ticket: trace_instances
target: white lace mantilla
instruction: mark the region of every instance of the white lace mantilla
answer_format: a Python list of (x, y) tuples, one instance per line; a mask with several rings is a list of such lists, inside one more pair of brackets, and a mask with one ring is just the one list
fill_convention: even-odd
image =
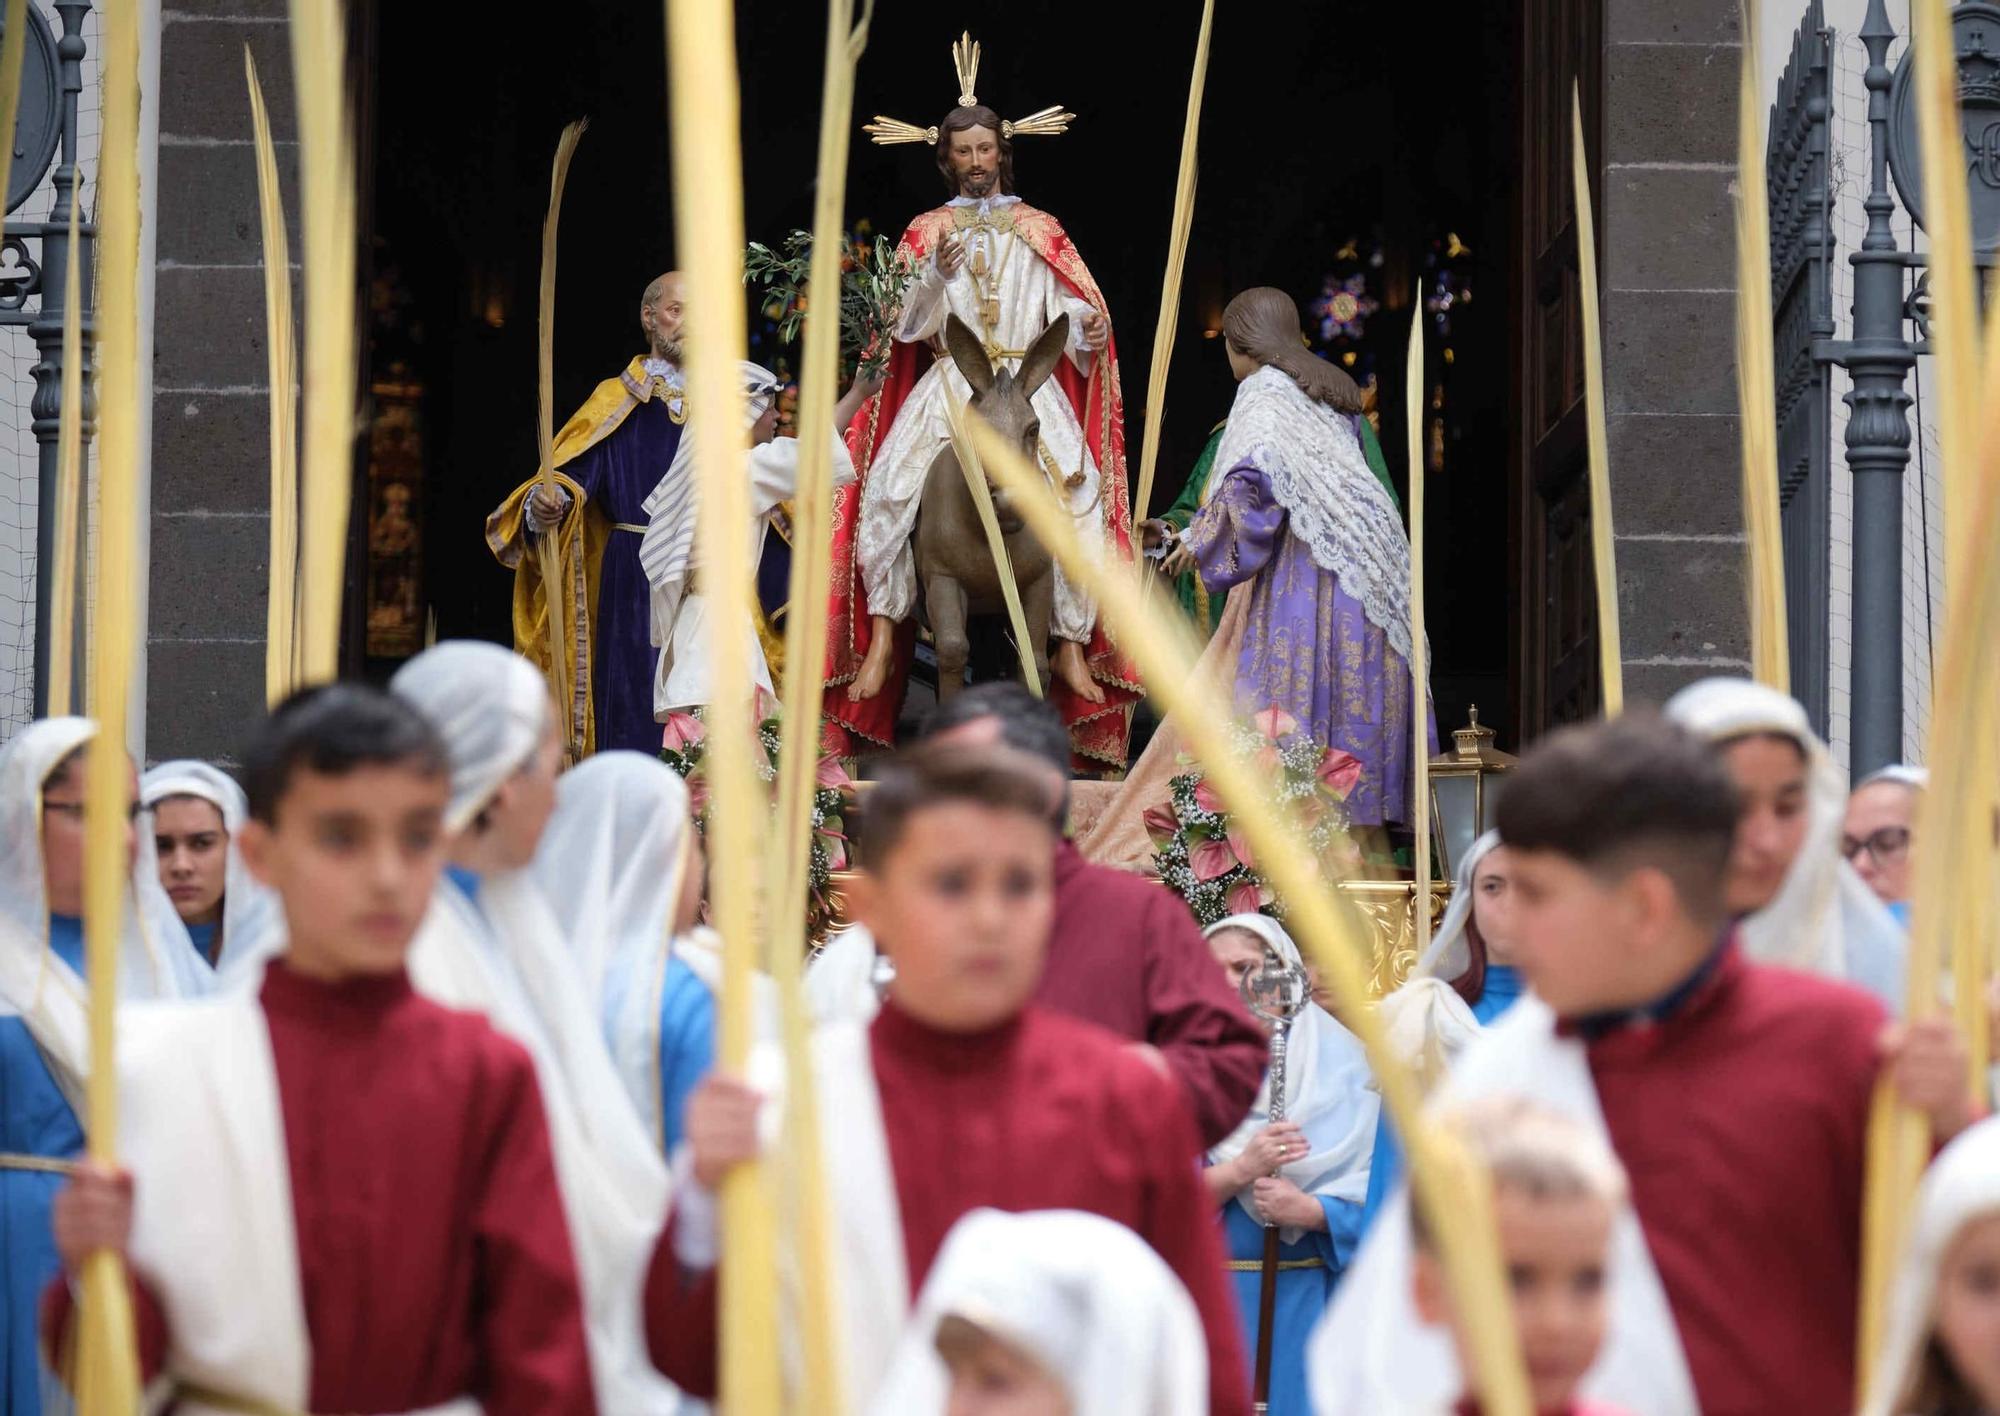
[(1337, 577), (1342, 591), (1360, 603), (1369, 621), (1384, 632), (1391, 647), (1408, 662), (1411, 651), (1409, 598), (1410, 550), (1399, 512), (1365, 458), (1349, 416), (1309, 397), (1287, 373), (1267, 366), (1240, 383), (1214, 466), (1222, 474), (1248, 461), (1264, 473), (1274, 498), (1287, 511), (1291, 531), (1302, 539), (1317, 567)]

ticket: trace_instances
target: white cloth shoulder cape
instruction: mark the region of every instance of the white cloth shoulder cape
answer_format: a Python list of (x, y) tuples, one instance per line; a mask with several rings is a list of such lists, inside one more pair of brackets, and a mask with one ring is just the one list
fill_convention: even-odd
[[(1307, 1372), (1315, 1409), (1322, 1416), (1376, 1416), (1380, 1413), (1448, 1409), (1465, 1388), (1447, 1333), (1423, 1325), (1412, 1302), (1412, 1252), (1407, 1181), (1376, 1221), (1307, 1348)], [(1624, 1408), (1635, 1416), (1699, 1416), (1692, 1380), (1668, 1301), (1636, 1215), (1627, 1206), (1616, 1221), (1611, 1258), (1611, 1317), (1603, 1349), (1581, 1392), (1582, 1398)], [(1471, 1044), (1441, 1091), (1440, 1105), (1501, 1093), (1527, 1097), (1573, 1118), (1610, 1142), (1581, 1043), (1555, 1035), (1553, 1013), (1539, 1000), (1529, 995)]]
[[(302, 1293), (286, 1143), (268, 1026), (253, 988), (209, 999), (120, 1014), (121, 1159), (135, 1177), (131, 1256), (135, 1267), (151, 1276), (170, 1328), (162, 1394), (178, 1380), (303, 1414), (308, 1408), (311, 1350)], [(431, 1410), (430, 1416), (478, 1416), (479, 1403), (467, 1398)], [(185, 1416), (226, 1416), (220, 1409), (183, 1397), (175, 1409)]]
[(681, 1395), (652, 1367), (643, 1330), (642, 1294), (647, 1269), (666, 1215), (669, 1187), (665, 1167), (628, 1096), (548, 906), (524, 871), (484, 879), (477, 908), (454, 886), (442, 883), (409, 955), (409, 973), (418, 990), (441, 1004), (481, 1012), (496, 1028), (527, 1047), (535, 1063), (583, 1295), (594, 1382), (602, 1410), (645, 1414), (677, 1411)]

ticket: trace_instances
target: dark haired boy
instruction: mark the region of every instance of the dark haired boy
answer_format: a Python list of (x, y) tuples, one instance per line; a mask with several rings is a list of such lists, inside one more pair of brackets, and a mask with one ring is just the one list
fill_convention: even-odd
[[(1629, 1174), (1637, 1234), (1631, 1236), (1596, 1396), (1643, 1413), (1702, 1412), (1715, 1416), (1852, 1410), (1865, 1142), (1872, 1089), (1887, 1064), (1906, 1103), (1927, 1114), (1940, 1141), (1962, 1129), (1972, 1115), (1963, 1053), (1948, 1021), (1892, 1030), (1874, 998), (1840, 982), (1747, 961), (1729, 928), (1724, 889), (1738, 802), (1726, 769), (1706, 743), (1649, 713), (1554, 733), (1523, 761), (1498, 809), (1515, 898), (1517, 961), (1535, 993), (1462, 1057), (1446, 1097), (1515, 1090), (1562, 1107), (1603, 1130)], [(1330, 1324), (1316, 1376), (1332, 1364), (1344, 1328)], [(1343, 1294), (1358, 1310), (1368, 1292)]]
[[(841, 1306), (851, 1410), (863, 1410), (951, 1224), (973, 1208), (1088, 1210), (1124, 1223), (1152, 1244), (1192, 1293), (1207, 1331), (1212, 1412), (1248, 1412), (1247, 1389), (1220, 1251), (1191, 1158), (1196, 1145), (1179, 1086), (1111, 1034), (1034, 1005), (1054, 897), (1047, 772), (1010, 750), (925, 746), (890, 762), (870, 798), (863, 845), (867, 869), (852, 894), (855, 911), (897, 966), (896, 987), (871, 1025), (829, 1025), (816, 1041), (820, 1104), (845, 1287)], [(647, 1293), (649, 1339), (660, 1367), (691, 1393), (714, 1392), (714, 1233), (711, 1197), (731, 1167), (756, 1155), (759, 1096), (739, 1080), (712, 1073), (690, 1100), (675, 1220), (655, 1257)]]
[(940, 706), (925, 725), (926, 740), (977, 746), (1004, 745), (1046, 761), (1051, 779), (1051, 815), (1057, 826), (1054, 917), (1036, 1004), (1097, 1025), (1156, 1052), (1183, 1085), (1202, 1146), (1214, 1145), (1230, 1134), (1247, 1113), (1262, 1081), (1267, 1059), (1267, 1041), (1216, 964), (1186, 904), (1156, 881), (1091, 863), (1059, 831), (1068, 814), (1070, 743), (1057, 710), (1016, 682), (1002, 681), (969, 688)]
[[(96, 1249), (120, 1250), (131, 1265), (144, 1374), (166, 1378), (182, 1416), (249, 1410), (385, 1412), (588, 1413), (595, 1409), (575, 1272), (533, 1067), (526, 1053), (474, 1016), (445, 1010), (413, 993), (402, 965), (444, 863), (448, 776), (443, 746), (415, 710), (369, 687), (333, 685), (301, 692), (276, 708), (245, 755), (251, 813), (240, 843), (248, 868), (280, 897), (288, 929), (285, 953), (268, 963), (260, 990), (129, 1016), (121, 1043), (123, 1146), (130, 1175), (82, 1168), (55, 1203), (56, 1241), (70, 1275)], [(50, 1351), (71, 1352), (71, 1290), (58, 1281), (44, 1300)]]

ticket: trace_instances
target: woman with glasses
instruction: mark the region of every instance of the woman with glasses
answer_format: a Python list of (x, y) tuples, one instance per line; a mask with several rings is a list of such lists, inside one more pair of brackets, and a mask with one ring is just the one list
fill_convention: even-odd
[[(84, 718), (45, 719), (26, 728), (0, 749), (0, 1411), (68, 1411), (61, 1386), (40, 1361), (36, 1347), (36, 1307), (41, 1290), (60, 1268), (50, 1225), (49, 1210), (69, 1163), (85, 1146), (80, 1110), (87, 1069), (88, 1028), (83, 929), (84, 795), (96, 725)], [(129, 833), (130, 887), (124, 903), (119, 985), (122, 998), (174, 997), (204, 992), (206, 974), (159, 883), (149, 843)]]
[(1847, 804), (1840, 853), (1896, 919), (1907, 928), (1912, 875), (1911, 848), (1914, 819), (1920, 797), (1928, 785), (1928, 773), (1921, 768), (1895, 764), (1871, 774), (1856, 787)]

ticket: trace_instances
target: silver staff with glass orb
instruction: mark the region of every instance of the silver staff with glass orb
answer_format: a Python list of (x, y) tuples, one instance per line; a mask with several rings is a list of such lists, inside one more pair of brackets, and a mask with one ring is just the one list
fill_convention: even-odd
[[(1290, 1026), (1310, 998), (1310, 984), (1302, 969), (1288, 962), (1267, 945), (1261, 965), (1244, 976), (1239, 990), (1248, 1008), (1271, 1025), (1268, 1122), (1274, 1125), (1285, 1120), (1287, 1040)], [(1280, 1242), (1279, 1228), (1266, 1216), (1260, 1280), (1259, 1321), (1252, 1408), (1261, 1416), (1267, 1409), (1273, 1349), (1273, 1329)]]

